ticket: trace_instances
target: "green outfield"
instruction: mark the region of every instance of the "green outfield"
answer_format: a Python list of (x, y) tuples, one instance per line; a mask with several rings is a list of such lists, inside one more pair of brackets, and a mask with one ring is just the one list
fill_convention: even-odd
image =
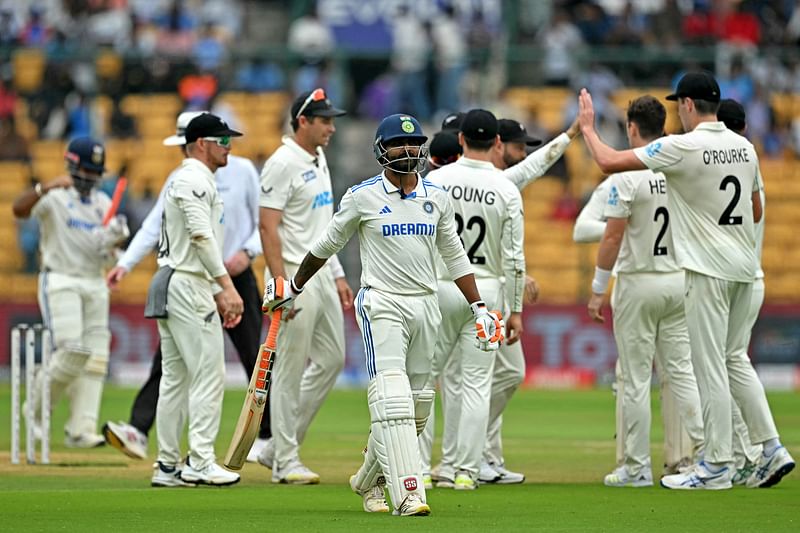
[[(517, 394), (505, 416), (504, 437), (508, 467), (527, 473), (527, 482), (520, 486), (485, 486), (470, 494), (441, 489), (428, 492), (433, 515), (426, 518), (403, 518), (363, 513), (360, 498), (351, 493), (346, 481), (359, 465), (367, 427), (367, 411), (364, 391), (334, 391), (314, 423), (301, 453), (307, 465), (322, 476), (322, 485), (302, 487), (271, 485), (266, 468), (247, 464), (240, 485), (225, 488), (150, 489), (151, 461), (134, 461), (109, 448), (78, 452), (64, 449), (60, 435), (66, 411), (62, 402), (54, 416), (53, 466), (11, 466), (9, 460), (10, 426), (9, 389), (6, 383), (0, 387), (0, 510), (0, 531), (140, 531), (387, 531), (391, 530), (484, 531), (748, 531), (798, 531), (800, 524), (800, 471), (795, 471), (774, 489), (752, 490), (741, 488), (720, 492), (678, 493), (656, 487), (643, 489), (613, 489), (602, 486), (602, 476), (610, 471), (614, 462), (613, 417), (614, 399), (608, 390), (578, 391), (523, 391)], [(769, 396), (785, 445), (800, 458), (800, 393), (774, 393)], [(107, 387), (102, 418), (126, 419), (135, 390)], [(233, 390), (226, 393), (223, 423), (216, 451), (222, 456), (241, 405), (243, 392)], [(661, 440), (660, 419), (654, 418), (653, 442)], [(660, 445), (653, 446), (654, 463), (660, 464)], [(156, 444), (151, 438), (150, 452), (153, 456)]]

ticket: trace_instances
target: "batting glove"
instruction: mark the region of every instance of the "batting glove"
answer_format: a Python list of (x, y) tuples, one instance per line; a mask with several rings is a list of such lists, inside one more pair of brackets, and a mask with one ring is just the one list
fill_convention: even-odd
[(302, 289), (297, 288), (293, 280), (287, 281), (282, 278), (272, 278), (266, 283), (262, 308), (263, 313), (271, 312), (279, 308), (288, 309), (293, 305), (293, 300), (302, 293)]
[(489, 312), (484, 302), (479, 301), (469, 305), (475, 318), (476, 336), (476, 346), (483, 351), (493, 351), (498, 349), (504, 337), (504, 322), (499, 311)]

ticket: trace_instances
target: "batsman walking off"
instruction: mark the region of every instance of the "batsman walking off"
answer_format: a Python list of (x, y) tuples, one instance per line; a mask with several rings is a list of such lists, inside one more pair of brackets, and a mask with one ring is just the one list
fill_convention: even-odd
[(440, 254), (454, 282), (469, 303), (474, 315), (479, 345), (485, 351), (495, 350), (502, 339), (502, 321), (487, 310), (478, 292), (468, 259), (456, 232), (453, 209), (446, 192), (418, 175), (426, 159), (425, 136), (418, 121), (409, 115), (397, 114), (386, 117), (378, 127), (373, 147), (377, 159), (386, 171), (350, 188), (344, 196), (334, 218), (303, 260), (292, 280), (285, 283), (283, 298), (275, 298), (275, 279), (266, 284), (264, 307), (266, 312), (291, 303), (328, 258), (342, 248), (356, 231), (359, 235), (362, 265), (361, 288), (356, 299), (357, 318), (363, 339), (369, 378), (368, 397), (371, 427), (364, 463), (350, 481), (352, 490), (361, 496), (366, 512), (389, 512), (383, 489), (388, 486), (394, 513), (405, 516), (429, 514), (418, 451), (417, 436), (426, 423), (434, 397), (432, 390), (425, 389), (441, 318), (437, 302), (436, 260)]

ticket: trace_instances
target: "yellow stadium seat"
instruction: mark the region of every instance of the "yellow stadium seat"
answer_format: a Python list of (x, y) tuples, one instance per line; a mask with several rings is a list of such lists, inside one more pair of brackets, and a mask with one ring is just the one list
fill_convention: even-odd
[(46, 64), (46, 58), (42, 49), (34, 48), (22, 48), (15, 52), (12, 59), (14, 76), (14, 85), (17, 90), (22, 93), (29, 93), (38, 90), (43, 81)]

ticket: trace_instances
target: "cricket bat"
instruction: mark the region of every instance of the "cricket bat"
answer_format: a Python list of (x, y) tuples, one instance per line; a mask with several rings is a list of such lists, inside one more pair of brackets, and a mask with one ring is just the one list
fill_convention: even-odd
[(111, 220), (116, 214), (127, 186), (127, 177), (122, 176), (118, 179), (112, 198), (112, 202), (103, 218), (102, 225), (107, 226)]
[[(279, 308), (272, 312), (271, 321), (266, 340), (260, 347), (254, 370), (250, 380), (242, 409), (223, 463), (225, 467), (231, 470), (240, 470), (245, 462), (247, 456), (256, 438), (260, 425), (269, 391), (271, 376), (276, 350), (276, 341), (280, 325), (283, 309)], [(279, 277), (276, 281), (277, 291), (282, 291), (283, 279)], [(276, 295), (282, 298), (282, 293)]]

